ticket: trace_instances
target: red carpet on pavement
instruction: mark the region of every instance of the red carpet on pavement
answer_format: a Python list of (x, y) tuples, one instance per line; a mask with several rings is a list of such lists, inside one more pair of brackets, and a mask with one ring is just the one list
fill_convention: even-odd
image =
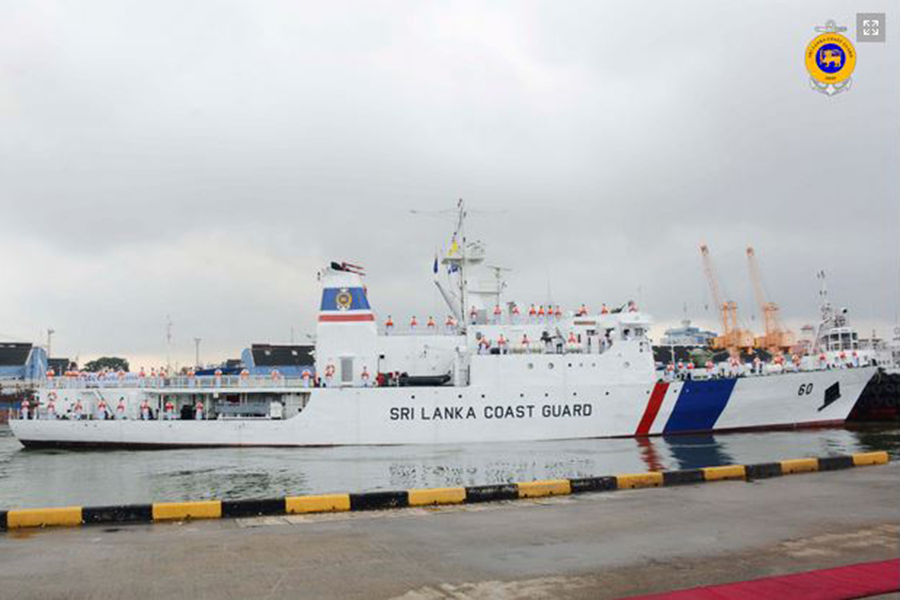
[(759, 579), (635, 597), (630, 600), (751, 600), (774, 599), (809, 600), (846, 600), (900, 591), (900, 559), (863, 563), (840, 567)]

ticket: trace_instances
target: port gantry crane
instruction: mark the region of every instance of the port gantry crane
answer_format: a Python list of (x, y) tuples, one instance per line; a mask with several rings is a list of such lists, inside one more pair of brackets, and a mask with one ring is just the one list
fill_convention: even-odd
[(731, 357), (739, 357), (741, 350), (749, 350), (753, 348), (753, 333), (740, 328), (737, 321), (737, 304), (732, 301), (722, 301), (717, 279), (709, 252), (708, 246), (704, 244), (700, 248), (704, 270), (710, 289), (713, 301), (718, 309), (723, 333), (712, 340), (712, 348), (717, 349), (727, 349)]
[(765, 330), (764, 336), (754, 337), (754, 347), (767, 349), (772, 355), (788, 351), (795, 345), (795, 337), (793, 333), (782, 326), (779, 316), (779, 308), (775, 302), (767, 301), (762, 282), (761, 272), (753, 247), (747, 247), (746, 251), (749, 272), (754, 291), (754, 295), (763, 317)]

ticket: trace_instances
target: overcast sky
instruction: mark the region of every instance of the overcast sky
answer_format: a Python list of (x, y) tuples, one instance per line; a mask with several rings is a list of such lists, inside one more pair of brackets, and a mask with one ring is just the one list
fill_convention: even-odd
[[(410, 209), (449, 209), (460, 196), (485, 213), (472, 216), (471, 233), (487, 242), (494, 263), (510, 267), (509, 295), (525, 304), (552, 298), (567, 307), (639, 300), (662, 328), (688, 315), (701, 325), (716, 326), (697, 246), (709, 243), (724, 291), (737, 302), (745, 324), (759, 328), (743, 249), (755, 245), (769, 294), (793, 326), (814, 321), (817, 313), (817, 270), (826, 269), (834, 303), (849, 307), (858, 327), (890, 335), (900, 312), (900, 51), (900, 14), (896, 1), (609, 1), (354, 3), (238, 1), (82, 1), (3, 0), (0, 11), (0, 339), (43, 342), (45, 328), (55, 327), (54, 354), (82, 359), (114, 353), (148, 365), (164, 358), (166, 314), (173, 320), (173, 359), (191, 361), (196, 336), (206, 361), (234, 356), (252, 342), (284, 342), (313, 332), (319, 292), (315, 272), (328, 259), (342, 259), (366, 265), (371, 300), (379, 316), (444, 315), (429, 272), (436, 247), (447, 242), (451, 224), (410, 214)], [(811, 91), (802, 56), (818, 25), (835, 18), (855, 42), (855, 11), (887, 12), (887, 44), (859, 43), (852, 90), (832, 98)]]

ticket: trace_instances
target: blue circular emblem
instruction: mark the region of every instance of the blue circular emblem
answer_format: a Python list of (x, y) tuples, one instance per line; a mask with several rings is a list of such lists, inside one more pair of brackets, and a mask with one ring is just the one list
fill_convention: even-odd
[(846, 53), (842, 47), (834, 43), (828, 43), (821, 46), (818, 50), (815, 58), (816, 64), (821, 71), (831, 74), (840, 71), (844, 66), (846, 58)]

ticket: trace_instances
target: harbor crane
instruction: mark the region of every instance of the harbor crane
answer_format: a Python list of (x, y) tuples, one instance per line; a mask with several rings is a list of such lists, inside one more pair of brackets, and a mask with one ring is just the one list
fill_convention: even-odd
[(754, 338), (754, 347), (766, 349), (773, 354), (789, 351), (795, 344), (795, 337), (793, 333), (782, 326), (779, 316), (779, 308), (777, 304), (767, 300), (764, 290), (760, 268), (753, 247), (747, 247), (746, 251), (749, 272), (753, 288), (755, 298), (763, 317), (765, 334)]
[(740, 328), (737, 321), (737, 303), (727, 300), (723, 302), (719, 289), (718, 282), (709, 252), (708, 246), (704, 244), (700, 248), (704, 270), (713, 300), (719, 312), (720, 322), (723, 332), (712, 340), (712, 348), (717, 349), (727, 349), (731, 357), (738, 357), (742, 349), (753, 349), (753, 333)]

